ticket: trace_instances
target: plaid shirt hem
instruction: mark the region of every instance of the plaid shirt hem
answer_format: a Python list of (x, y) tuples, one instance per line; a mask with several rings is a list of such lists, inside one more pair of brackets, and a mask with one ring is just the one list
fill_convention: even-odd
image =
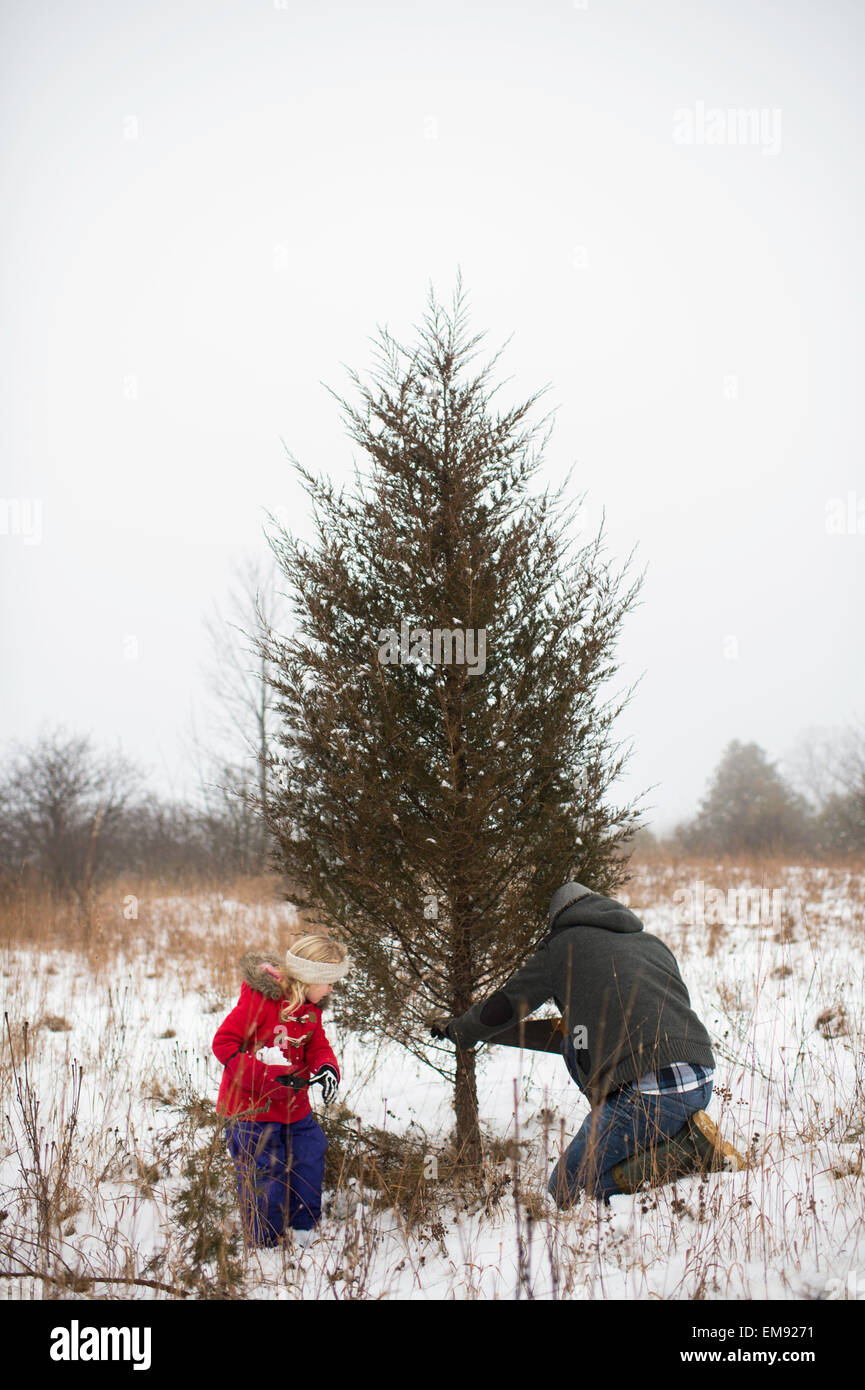
[(713, 1069), (686, 1063), (673, 1063), (654, 1072), (648, 1073), (634, 1083), (634, 1087), (642, 1093), (649, 1095), (659, 1095), (670, 1092), (684, 1093), (701, 1087), (714, 1076)]

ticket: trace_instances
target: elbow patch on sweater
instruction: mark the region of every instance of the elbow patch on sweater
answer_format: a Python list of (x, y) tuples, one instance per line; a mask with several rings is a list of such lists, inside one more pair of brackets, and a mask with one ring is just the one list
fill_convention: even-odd
[(484, 1005), (479, 1016), (481, 1024), (485, 1026), (497, 1026), (506, 1024), (514, 1015), (514, 1011), (506, 994), (502, 991), (496, 991)]

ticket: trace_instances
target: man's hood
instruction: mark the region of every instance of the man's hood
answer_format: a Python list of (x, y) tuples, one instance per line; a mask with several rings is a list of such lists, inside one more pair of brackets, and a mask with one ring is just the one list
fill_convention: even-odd
[(557, 916), (556, 923), (548, 935), (552, 936), (563, 929), (571, 927), (585, 925), (623, 933), (635, 932), (643, 930), (643, 923), (628, 907), (614, 899), (595, 893), (589, 893), (573, 903)]

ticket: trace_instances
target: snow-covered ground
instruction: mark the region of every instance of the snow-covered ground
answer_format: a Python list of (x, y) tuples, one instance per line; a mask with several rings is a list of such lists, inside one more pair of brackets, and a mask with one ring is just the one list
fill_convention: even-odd
[[(485, 1133), (519, 1142), (519, 1204), (510, 1185), (486, 1211), (443, 1207), (440, 1220), (409, 1231), (398, 1211), (374, 1209), (368, 1192), (355, 1205), (331, 1194), (318, 1241), (296, 1257), (262, 1250), (243, 1256), (243, 1296), (254, 1299), (360, 1297), (405, 1299), (534, 1298), (729, 1299), (865, 1297), (865, 1101), (863, 1097), (863, 1002), (865, 998), (865, 877), (833, 869), (787, 868), (775, 883), (775, 911), (746, 912), (744, 875), (711, 878), (725, 893), (727, 922), (694, 924), (704, 868), (643, 867), (620, 895), (675, 952), (696, 1010), (709, 1029), (718, 1063), (710, 1112), (725, 1136), (754, 1160), (746, 1172), (687, 1179), (648, 1194), (616, 1197), (603, 1215), (590, 1201), (565, 1214), (538, 1205), (562, 1135), (572, 1137), (588, 1106), (556, 1057), (509, 1050), (490, 1047), (479, 1052), (479, 1100)], [(224, 964), (251, 947), (276, 948), (293, 922), (292, 908), (203, 897), (142, 903), (150, 925), (139, 941), (131, 921), (128, 947), (96, 969), (82, 953), (17, 944), (2, 951), (3, 994), (21, 1077), (24, 1020), (28, 1019), (28, 1082), (37, 1102), (46, 1192), (55, 1172), (78, 1085), (77, 1123), (70, 1139), (67, 1203), (47, 1265), (37, 1219), (35, 1164), (11, 1070), (9, 1033), (3, 1042), (0, 1194), (2, 1267), (128, 1279), (168, 1282), (160, 1252), (180, 1247), (173, 1205), (182, 1177), (182, 1132), (177, 1105), (198, 1095), (215, 1099), (221, 1070), (209, 1047), (217, 1026), (236, 1000), (240, 979)], [(344, 1070), (339, 1101), (370, 1126), (427, 1138), (432, 1153), (452, 1128), (451, 1090), (445, 1080), (394, 1045), (365, 1046), (330, 1021), (327, 1028)], [(150, 1298), (164, 1295), (144, 1282), (89, 1284), (86, 1297)], [(26, 1276), (1, 1281), (6, 1298), (43, 1297), (43, 1283)]]

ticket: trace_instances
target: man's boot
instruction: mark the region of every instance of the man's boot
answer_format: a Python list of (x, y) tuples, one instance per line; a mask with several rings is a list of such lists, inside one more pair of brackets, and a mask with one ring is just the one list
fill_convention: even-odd
[(689, 1117), (684, 1126), (674, 1135), (653, 1147), (638, 1150), (633, 1156), (616, 1165), (611, 1172), (620, 1192), (633, 1193), (643, 1188), (660, 1186), (686, 1175), (714, 1171), (739, 1171), (747, 1166), (746, 1161), (730, 1143), (722, 1139), (714, 1123), (704, 1111), (697, 1111)]

